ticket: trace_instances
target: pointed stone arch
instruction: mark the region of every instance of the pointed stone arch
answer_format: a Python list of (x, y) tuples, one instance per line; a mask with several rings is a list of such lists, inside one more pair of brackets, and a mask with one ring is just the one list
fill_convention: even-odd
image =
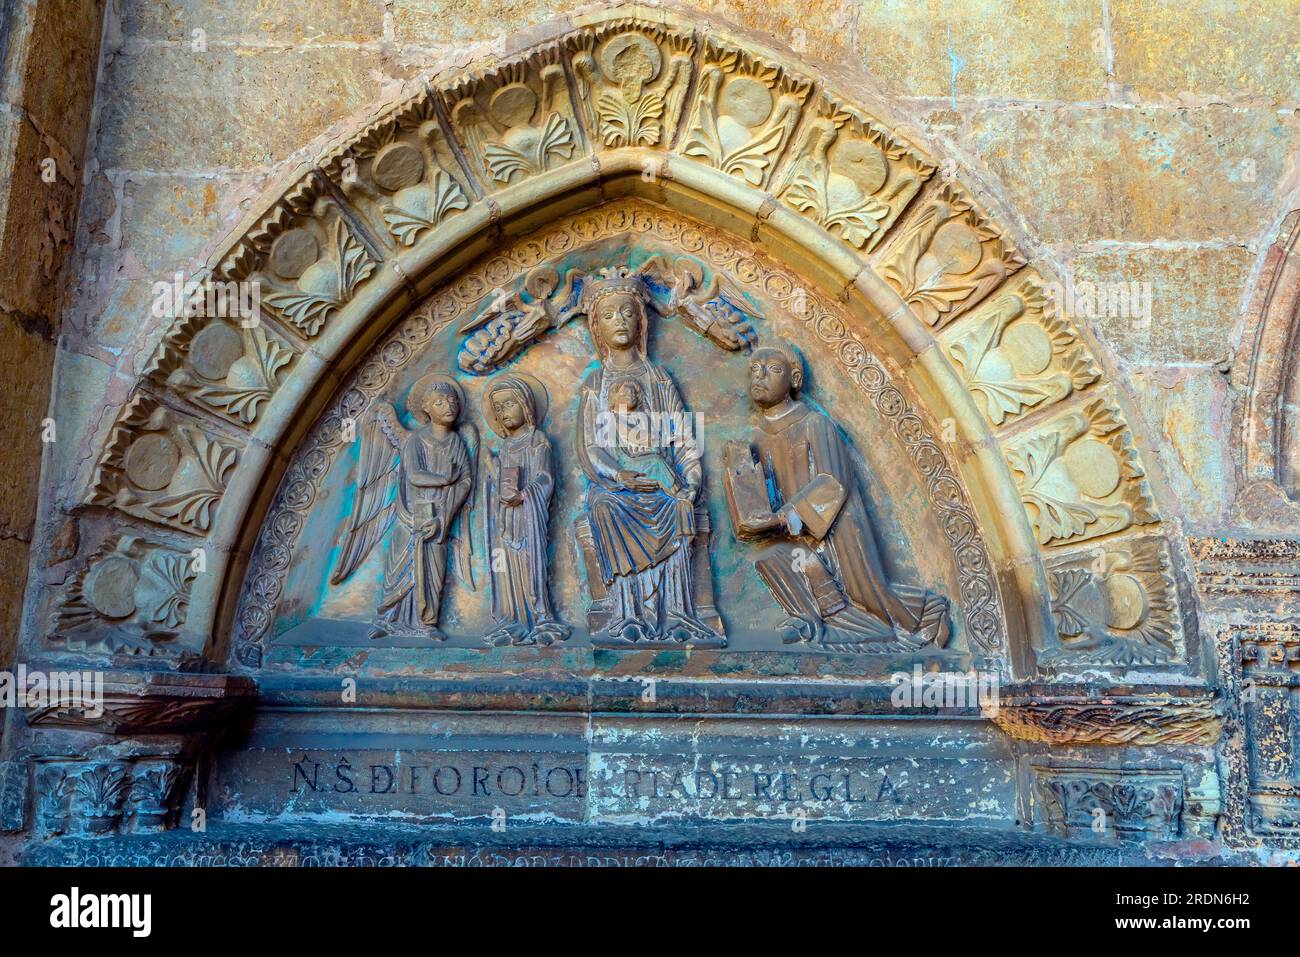
[[(661, 10), (630, 17), (626, 10), (582, 16), (513, 54), (427, 78), (320, 154), (253, 214), (207, 262), (203, 282), (259, 284), (261, 319), (247, 328), (184, 315), (171, 324), (109, 429), (78, 498), (83, 514), (112, 519), (85, 537), (73, 579), (47, 600), (41, 645), (98, 654), (199, 655), (240, 668), (257, 668), (260, 646), (238, 619), (250, 600), (275, 603), (274, 582), (257, 572), (284, 545), (258, 536), (293, 523), (276, 504), (294, 495), (294, 469), (326, 468), (329, 455), (310, 456), (312, 437), (341, 428), (339, 399), (398, 324), (442, 288), (468, 302), (494, 288), (476, 275), (499, 249), (566, 217), (633, 201), (707, 224), (795, 269), (819, 309), (848, 317), (844, 334), (898, 383), (918, 448), (970, 525), (971, 590), (955, 598), (988, 619), (971, 646), (1015, 678), (1076, 670), (1195, 669), (1197, 653), (1174, 571), (1181, 552), (1163, 526), (1125, 404), (1087, 334), (1055, 307), (1051, 275), (1024, 256), (963, 185), (940, 174), (936, 160), (787, 56)], [(188, 559), (197, 548), (204, 556), (201, 574)]]

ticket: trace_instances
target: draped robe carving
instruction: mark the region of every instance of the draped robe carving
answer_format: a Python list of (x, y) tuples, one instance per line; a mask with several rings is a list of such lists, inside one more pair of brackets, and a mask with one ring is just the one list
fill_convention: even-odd
[[(703, 480), (700, 452), (681, 396), (668, 374), (647, 357), (646, 292), (642, 279), (622, 268), (585, 284), (581, 300), (602, 365), (589, 374), (580, 389), (578, 459), (588, 481), (584, 502), (598, 574), (607, 591), (607, 624), (596, 640), (617, 643), (657, 642), (721, 644), (723, 635), (697, 615), (692, 548), (697, 529), (696, 506)], [(633, 408), (611, 400), (615, 394), (636, 396)]]

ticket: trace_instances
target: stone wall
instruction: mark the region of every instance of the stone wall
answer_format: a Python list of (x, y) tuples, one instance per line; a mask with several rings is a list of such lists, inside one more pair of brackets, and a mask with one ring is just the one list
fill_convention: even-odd
[[(1255, 394), (1283, 395), (1288, 365), (1261, 387), (1272, 357), (1291, 349), (1291, 326), (1274, 278), (1290, 275), (1300, 194), (1296, 141), (1300, 134), (1300, 56), (1276, 26), (1289, 14), (1274, 4), (1209, 0), (1176, 6), (1116, 1), (897, 3), (681, 3), (683, 17), (708, 18), (834, 82), (942, 166), (934, 182), (959, 180), (1038, 272), (1064, 282), (1067, 309), (1097, 344), (1106, 384), (1120, 393), (1175, 561), (1188, 667), (1169, 681), (1190, 688), (1195, 701), (1147, 698), (1112, 674), (1118, 719), (1140, 724), (1138, 746), (1159, 743), (1209, 749), (1224, 709), (1243, 708), (1260, 728), (1290, 704), (1292, 677), (1274, 658), (1295, 659), (1294, 634), (1242, 630), (1247, 621), (1290, 616), (1300, 565), (1294, 547), (1220, 541), (1294, 534), (1296, 513), (1280, 463), (1247, 470), (1247, 447), (1267, 447), (1288, 410)], [(6, 381), (26, 401), (53, 410), (58, 440), (45, 447), (39, 532), (31, 494), (1, 503), (0, 550), (32, 575), (24, 622), (33, 652), (40, 646), (49, 594), (72, 584), (92, 547), (77, 548), (60, 516), (84, 506), (87, 482), (170, 321), (153, 310), (154, 283), (192, 274), (237, 236), (255, 233), (273, 195), (306, 176), (333, 177), (322, 151), (363, 128), (379, 106), (406, 98), (426, 73), (527, 48), (533, 38), (558, 36), (555, 21), (604, 6), (345, 0), (339, 3), (119, 0), (107, 6), (93, 112), (69, 102), (53, 112), (63, 124), (89, 117), (84, 164), (57, 182), (62, 201), (16, 179), (3, 239), (34, 247), (4, 268), (42, 269), (29, 300), (14, 292), (19, 362), (25, 375), (47, 368), (57, 335), (54, 383)], [(1058, 737), (1057, 716), (1079, 706), (1029, 686), (1022, 703), (1029, 725), (1011, 735), (1048, 762), (1021, 771), (1072, 794), (1080, 754), (1050, 747), (1076, 743), (1127, 744), (1135, 739), (1090, 728), (1083, 737)], [(1212, 782), (1187, 781), (1186, 835), (1213, 829), (1220, 802), (1216, 759), (1232, 781), (1223, 833), (1249, 845), (1244, 805), (1251, 745), (1236, 737), (1220, 749), (1183, 755)], [(32, 167), (23, 157), (64, 142), (34, 121), (13, 123), (22, 175)], [(245, 458), (290, 459), (307, 423), (280, 443), (249, 441)], [(1088, 788), (1150, 772), (1150, 753), (1130, 752), (1138, 765), (1106, 769)], [(1290, 766), (1258, 785), (1266, 808), (1286, 804)], [(75, 250), (62, 299), (52, 278), (75, 229)], [(25, 423), (19, 430), (34, 484), (39, 435)], [(1250, 681), (1271, 689), (1261, 705), (1242, 688), (1243, 659)], [(126, 683), (121, 700), (176, 694)], [(1298, 840), (1285, 808), (1269, 820), (1288, 841)], [(326, 366), (337, 358), (318, 342), (309, 358)], [(176, 757), (131, 753), (132, 768)], [(70, 131), (63, 153), (79, 158), (82, 141)], [(65, 208), (82, 188), (79, 217)], [(291, 706), (307, 691), (281, 690)]]
[[(779, 4), (722, 2), (697, 6), (815, 62), (823, 58), (856, 77), (865, 96), (955, 170), (1016, 232), (1021, 249), (1078, 282), (1149, 284), (1150, 311), (1097, 308), (1093, 327), (1157, 438), (1155, 453), (1188, 531), (1212, 532), (1230, 521), (1236, 489), (1232, 409), (1250, 367), (1242, 341), (1245, 306), (1259, 262), (1300, 185), (1294, 157), (1300, 130), (1300, 53), (1282, 40), (1274, 4), (1208, 0), (1176, 7), (1118, 0), (1076, 0), (1050, 5), (1010, 2), (893, 3), (816, 0), (793, 14)], [(249, 209), (252, 199), (313, 153), (314, 146), (429, 66), (490, 51), (505, 35), (572, 12), (566, 4), (352, 0), (332, 4), (120, 1), (111, 5), (89, 153), (73, 283), (66, 310), (57, 413), (61, 433), (50, 474), (61, 475), (88, 451), (106, 395), (120, 401), (133, 357), (147, 353), (162, 330), (149, 314), (151, 284), (198, 262)], [(14, 528), (30, 522), (16, 506)]]
[(0, 426), (0, 446), (5, 464), (0, 486), (0, 667), (8, 667), (14, 658), (21, 623), (22, 597), (36, 524), (38, 483), (43, 459), (42, 422), (49, 414), (52, 376), (61, 323), (67, 265), (74, 241), (89, 117), (98, 73), (102, 4), (96, 0), (33, 0), (7, 4), (0, 20), (0, 230), (0, 360), (6, 372), (0, 379), (0, 404), (6, 412)]

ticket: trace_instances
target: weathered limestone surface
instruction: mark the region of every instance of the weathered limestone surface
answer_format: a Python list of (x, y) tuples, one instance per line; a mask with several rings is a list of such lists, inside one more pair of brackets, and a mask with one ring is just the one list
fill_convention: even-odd
[[(1267, 732), (1296, 710), (1294, 611), (1300, 396), (1291, 367), (1296, 259), (1298, 55), (1285, 35), (1295, 4), (1070, 2), (687, 2), (640, 7), (542, 2), (125, 0), (108, 8), (101, 52), (96, 4), (32, 4), (7, 52), (1, 132), (13, 184), (0, 199), (4, 398), (27, 412), (0, 425), (0, 440), (21, 450), (0, 501), (1, 667), (21, 627), (26, 656), (168, 670), (200, 660), (262, 686), (251, 738), (214, 764), (210, 810), (231, 829), (208, 844), (166, 830), (193, 806), (194, 725), (169, 724), (153, 690), (143, 723), (169, 742), (163, 750), (69, 715), (10, 716), (25, 753), (0, 766), (0, 829), (55, 837), (33, 860), (87, 860), (102, 830), (112, 860), (265, 858), (305, 820), (339, 828), (323, 854), (370, 854), (354, 819), (394, 814), (393, 854), (436, 864), (440, 850), (400, 832), (406, 821), (480, 821), (493, 813), (550, 815), (579, 853), (591, 828), (657, 826), (680, 812), (710, 820), (770, 817), (760, 847), (812, 796), (811, 818), (857, 827), (887, 855), (946, 845), (925, 833), (895, 847), (869, 833), (879, 821), (955, 821), (996, 831), (1025, 862), (1112, 860), (1087, 842), (1095, 808), (1111, 816), (1119, 859), (1265, 858), (1300, 848), (1292, 743)], [(809, 355), (816, 398), (848, 434), (889, 436), (864, 457), (892, 579), (930, 583), (903, 637), (929, 636), (932, 665), (1000, 669), (1009, 703), (1000, 718), (936, 720), (931, 744), (890, 723), (884, 679), (909, 656), (865, 664), (826, 638), (833, 661), (733, 629), (731, 648), (609, 650), (584, 644), (481, 649), (474, 602), (448, 585), (448, 646), (376, 645), (352, 626), (374, 612), (374, 576), (324, 594), (342, 507), (387, 473), (364, 464), (368, 449), (422, 424), (418, 373), (458, 370), (462, 421), (481, 421), (482, 373), (530, 368), (550, 392), (549, 420), (530, 423), (572, 455), (574, 385), (589, 357), (571, 284), (664, 256), (640, 307), (673, 318), (648, 349), (731, 439), (746, 433), (748, 411), (701, 396), (704, 385), (745, 387), (733, 358), (751, 328), (796, 338)], [(273, 293), (257, 331), (173, 321), (154, 312), (154, 284), (208, 269), (231, 281), (259, 277)], [(731, 534), (741, 524), (717, 481), (695, 553), (719, 556), (697, 603), (752, 608), (756, 634), (775, 608)], [(554, 603), (571, 622), (585, 618), (592, 553), (576, 480), (553, 501)], [(224, 722), (253, 697), (239, 681), (195, 690), (193, 722)], [(373, 683), (382, 719), (344, 720), (333, 688), (352, 675)], [(426, 724), (436, 701), (447, 705), (446, 746), (430, 749)], [(49, 408), (59, 439), (42, 451), (36, 424)], [(472, 713), (489, 705), (530, 711), (516, 722)], [(731, 708), (753, 722), (676, 720)], [(744, 690), (712, 699), (693, 684), (730, 681)], [(704, 753), (711, 778), (672, 783)], [(683, 680), (646, 703), (641, 679)], [(1226, 714), (1243, 720), (1247, 735), (1220, 740)], [(111, 757), (69, 760), (106, 736)], [(952, 599), (954, 644), (944, 648), (948, 625), (935, 597)], [(241, 831), (268, 814), (281, 832)], [(68, 69), (52, 70), (49, 47), (67, 51)], [(351, 420), (387, 402), (390, 419)], [(956, 840), (952, 860), (980, 859)], [(773, 779), (802, 790), (773, 798)]]
[(0, 384), (0, 406), (5, 410), (0, 439), (7, 465), (0, 486), (0, 539), (4, 547), (3, 574), (0, 578), (0, 668), (13, 663), (22, 624), (22, 599), (30, 562), (42, 562), (28, 551), (37, 533), (36, 498), (43, 454), (42, 423), (48, 412), (69, 256), (74, 243), (86, 140), (99, 63), (100, 33), (103, 4), (94, 0), (33, 1), (7, 5), (0, 30), (0, 233), (0, 358), (7, 372)]

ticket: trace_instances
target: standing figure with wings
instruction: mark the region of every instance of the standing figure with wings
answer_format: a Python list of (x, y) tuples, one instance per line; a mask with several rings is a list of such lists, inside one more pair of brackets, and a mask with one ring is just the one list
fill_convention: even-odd
[(402, 426), (392, 406), (380, 402), (366, 418), (361, 429), (359, 471), (352, 512), (344, 533), (339, 562), (330, 580), (337, 586), (351, 576), (381, 539), (388, 538), (376, 626), (370, 637), (396, 636), (446, 639), (439, 626), (449, 551), (455, 576), (473, 591), (475, 587), (471, 568), (473, 488), (476, 479), (477, 433), (471, 424), (458, 425), (466, 401), (459, 385), (449, 375), (430, 374), (415, 382), (408, 399), (408, 408), (427, 425), (410, 432)]

